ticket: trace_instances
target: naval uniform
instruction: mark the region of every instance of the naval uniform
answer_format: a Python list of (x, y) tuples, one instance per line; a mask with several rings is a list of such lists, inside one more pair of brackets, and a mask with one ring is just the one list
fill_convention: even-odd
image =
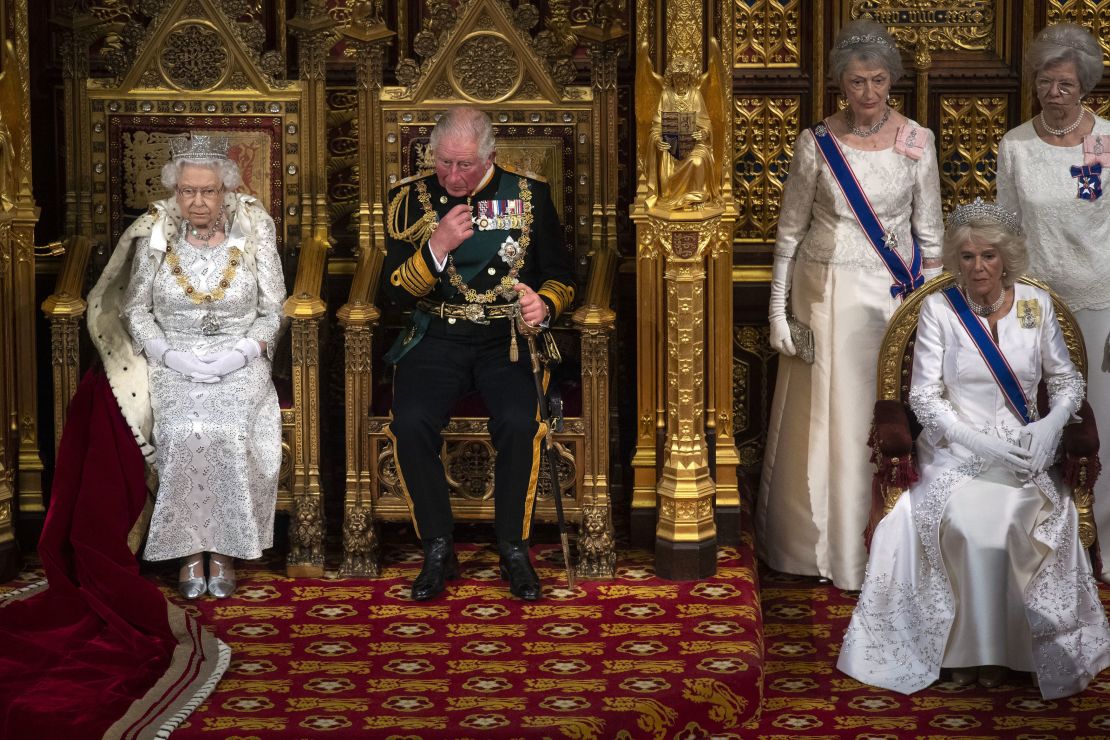
[[(434, 174), (404, 183), (390, 192), (387, 219), (387, 254), (383, 269), (384, 290), (404, 309), (413, 309), (411, 321), (385, 358), (396, 365), (392, 418), (389, 427), (402, 484), (420, 538), (451, 537), (453, 523), (448, 486), (441, 458), (441, 434), (458, 399), (476, 389), (488, 410), (491, 439), (497, 453), (494, 483), (495, 527), (498, 540), (513, 542), (528, 539), (533, 514), (543, 432), (539, 421), (536, 394), (526, 340), (512, 330), (512, 285), (519, 281), (534, 289), (547, 304), (551, 321), (572, 304), (574, 293), (573, 273), (548, 185), (542, 182), (493, 167), (485, 183), (470, 197), (449, 196)], [(441, 272), (427, 243), (439, 219), (459, 204), (469, 204), (474, 218), (474, 234), (453, 251)], [(518, 361), (511, 361), (510, 345), (517, 343)]]

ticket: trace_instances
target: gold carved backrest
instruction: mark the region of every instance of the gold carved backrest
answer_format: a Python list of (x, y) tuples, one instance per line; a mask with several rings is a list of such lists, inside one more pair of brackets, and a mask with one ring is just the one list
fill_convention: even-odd
[[(295, 148), (296, 142), (288, 140), (286, 132), (290, 125), (281, 102), (258, 103), (259, 112), (276, 111), (267, 116), (235, 114), (237, 103), (221, 104), (213, 100), (173, 101), (167, 105), (203, 110), (208, 107), (230, 108), (226, 115), (210, 116), (139, 112), (134, 101), (110, 99), (100, 106), (94, 105), (94, 130), (103, 127), (103, 145), (107, 152), (102, 180), (105, 199), (110, 205), (105, 214), (94, 206), (97, 215), (104, 216), (96, 222), (97, 233), (104, 233), (113, 244), (132, 221), (146, 210), (151, 202), (174, 195), (161, 184), (161, 170), (169, 158), (169, 140), (179, 134), (193, 130), (228, 137), (230, 141), (229, 156), (239, 164), (242, 181), (238, 191), (256, 197), (274, 218), (280, 247), (286, 243), (286, 235), (295, 230), (296, 200), (287, 196), (287, 187), (294, 195), (296, 190), (285, 176), (287, 147)], [(255, 104), (243, 101), (247, 114), (254, 113)], [(99, 182), (94, 191), (100, 194)]]
[[(946, 273), (913, 292), (895, 312), (889, 323), (880, 350), (877, 371), (878, 400), (895, 400), (906, 404), (912, 378), (913, 356), (918, 319), (922, 303), (929, 295), (945, 289), (955, 284), (955, 276)], [(1057, 295), (1045, 284), (1035, 279), (1024, 276), (1017, 281), (1041, 288), (1050, 294), (1059, 324), (1073, 362), (1083, 375), (1087, 376), (1087, 356), (1082, 334), (1072, 312)]]
[[(589, 245), (590, 203), (589, 174), (592, 163), (592, 149), (588, 135), (592, 120), (592, 110), (587, 105), (573, 112), (539, 102), (523, 108), (483, 107), (493, 120), (497, 144), (496, 164), (511, 172), (538, 178), (548, 183), (562, 227), (562, 240), (575, 265), (581, 296), (585, 283), (586, 249)], [(381, 138), (387, 190), (411, 175), (431, 173), (433, 166), (427, 142), (436, 120), (446, 107), (471, 101), (450, 99), (428, 107), (394, 106), (384, 105)]]
[(300, 138), (300, 83), (275, 78), (265, 70), (258, 50), (246, 42), (236, 22), (205, 0), (168, 0), (150, 23), (129, 67), (114, 78), (90, 78), (86, 90), (88, 105), (86, 120), (74, 122), (90, 140), (93, 239), (113, 245), (125, 228), (154, 201), (169, 195), (160, 183), (161, 168), (168, 159), (168, 141), (173, 135), (198, 130), (230, 137), (230, 153), (240, 166), (243, 182), (240, 191), (254, 196), (270, 211), (277, 227), (279, 245), (283, 247), (299, 226)]

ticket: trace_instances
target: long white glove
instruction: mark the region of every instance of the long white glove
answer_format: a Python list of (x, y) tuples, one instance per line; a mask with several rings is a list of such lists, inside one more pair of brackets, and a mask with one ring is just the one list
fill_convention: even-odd
[(773, 349), (786, 356), (794, 356), (796, 352), (787, 321), (787, 306), (790, 287), (795, 264), (794, 260), (782, 257), (776, 257), (773, 262), (771, 288), (769, 307), (770, 344)]
[(211, 372), (208, 365), (191, 353), (174, 350), (169, 350), (163, 357), (164, 366), (190, 378), (193, 382), (210, 383), (218, 382), (219, 378)]
[(1031, 456), (1030, 451), (994, 436), (978, 432), (962, 422), (955, 421), (945, 431), (945, 436), (952, 442), (962, 445), (978, 456), (984, 458), (987, 462), (1001, 465), (1022, 476), (1030, 476), (1033, 472), (1030, 460)]
[(169, 343), (164, 339), (159, 338), (148, 341), (144, 343), (144, 354), (146, 355), (148, 363), (159, 366), (164, 364), (164, 357), (170, 348)]
[(1029, 450), (1031, 472), (1035, 474), (1043, 471), (1053, 463), (1060, 443), (1063, 428), (1071, 416), (1067, 403), (1060, 403), (1053, 407), (1046, 416), (1025, 426), (1020, 433), (1021, 445)]
[(927, 282), (942, 273), (944, 269), (943, 266), (938, 266), (934, 267), (924, 267), (922, 271), (924, 279)]
[(148, 362), (156, 366), (163, 366), (184, 375), (194, 382), (212, 383), (218, 381), (219, 377), (213, 375), (206, 371), (204, 364), (193, 354), (170, 349), (169, 343), (164, 339), (155, 339), (144, 343), (144, 353), (147, 357)]
[(221, 377), (242, 368), (261, 355), (261, 347), (259, 341), (244, 337), (237, 341), (232, 349), (203, 355), (199, 359), (205, 363), (206, 370), (209, 374)]

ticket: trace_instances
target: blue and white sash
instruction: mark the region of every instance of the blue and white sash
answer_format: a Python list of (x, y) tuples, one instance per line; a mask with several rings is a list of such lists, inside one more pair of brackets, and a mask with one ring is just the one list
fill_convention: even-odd
[(895, 281), (890, 290), (893, 297), (905, 297), (924, 283), (922, 268), (922, 253), (917, 240), (913, 237), (911, 264), (907, 265), (897, 250), (897, 239), (893, 232), (884, 228), (843, 154), (838, 143), (825, 124), (821, 123), (810, 130), (821, 153), (833, 176), (854, 213), (860, 226)]
[(942, 291), (963, 326), (970, 336), (1011, 407), (1027, 425), (1032, 421), (1026, 397), (1014, 372), (994, 339), (971, 309), (962, 291), (957, 287), (953, 286)]

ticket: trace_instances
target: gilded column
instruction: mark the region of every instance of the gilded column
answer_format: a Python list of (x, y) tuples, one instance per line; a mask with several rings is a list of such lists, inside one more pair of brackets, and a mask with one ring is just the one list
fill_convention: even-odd
[(358, 261), (348, 301), (336, 314), (344, 330), (346, 413), (345, 423), (346, 473), (344, 505), (343, 550), (340, 575), (355, 577), (375, 577), (379, 575), (379, 545), (373, 517), (373, 503), (367, 473), (370, 468), (369, 445), (365, 423), (372, 399), (372, 334), (382, 314), (373, 301), (385, 254), (383, 168), (381, 155), (370, 143), (378, 140), (379, 96), (382, 85), (385, 45), (395, 36), (378, 17), (371, 22), (340, 28), (339, 33), (352, 41), (358, 52), (358, 67), (360, 199), (359, 246)]
[(38, 217), (31, 186), (31, 137), (29, 71), (29, 36), (26, 0), (15, 0), (12, 16), (12, 39), (16, 60), (6, 59), (4, 75), (11, 82), (18, 82), (19, 105), (14, 116), (12, 107), (7, 109), (6, 124), (11, 135), (14, 161), (10, 163), (16, 201), (10, 210), (11, 240), (14, 252), (11, 320), (15, 321), (14, 332), (16, 392), (16, 425), (18, 445), (15, 479), (21, 519), (40, 520), (45, 514), (43, 495), (43, 465), (39, 449), (38, 406), (35, 328), (35, 271), (34, 230)]
[(625, 42), (626, 32), (618, 17), (598, 14), (591, 24), (579, 30), (579, 36), (589, 48), (594, 96), (593, 136), (594, 188), (591, 241), (591, 270), (584, 301), (571, 318), (579, 328), (581, 337), (583, 416), (592, 426), (584, 456), (584, 495), (577, 573), (581, 578), (612, 578), (615, 574), (616, 553), (610, 501), (608, 416), (610, 379), (608, 357), (616, 316), (610, 304), (617, 263), (618, 126), (617, 95), (617, 60)]
[(684, 580), (705, 578), (716, 574), (716, 530), (713, 511), (716, 488), (710, 473), (704, 429), (704, 363), (706, 256), (717, 237), (721, 210), (704, 209), (697, 212), (667, 213), (654, 224), (665, 259), (664, 288), (666, 295), (666, 372), (667, 434), (664, 448), (662, 472), (657, 489), (659, 508), (656, 532), (655, 570), (663, 578)]

